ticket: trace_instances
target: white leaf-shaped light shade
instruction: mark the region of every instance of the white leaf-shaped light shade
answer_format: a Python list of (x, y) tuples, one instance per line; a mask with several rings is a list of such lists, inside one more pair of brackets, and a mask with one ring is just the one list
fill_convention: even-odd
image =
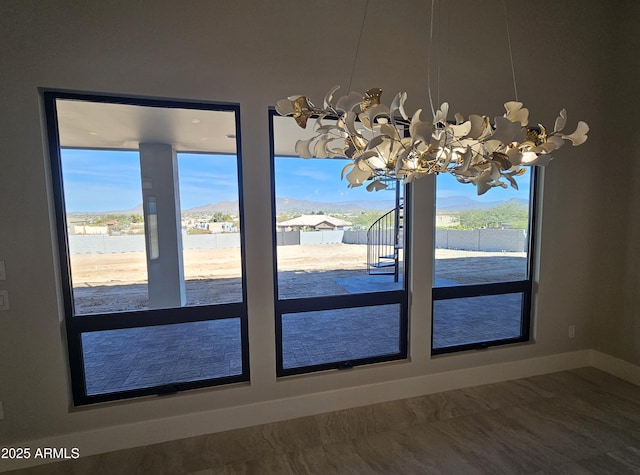
[(433, 120), (433, 123), (436, 124), (439, 122), (446, 124), (448, 115), (449, 105), (446, 101), (439, 107), (441, 108), (437, 111)]
[(334, 131), (339, 131), (339, 129), (335, 126), (337, 125), (320, 125), (322, 126), (317, 126), (314, 128), (314, 132), (318, 134), (325, 134), (330, 133)]
[(360, 136), (360, 133), (356, 129), (355, 125), (355, 121), (357, 117), (353, 111), (349, 111), (344, 115), (342, 116), (341, 121), (344, 125), (344, 128), (347, 133), (352, 136)]
[(431, 141), (432, 131), (432, 125), (430, 122), (422, 121), (420, 119), (421, 109), (418, 109), (414, 114), (411, 120), (411, 123), (409, 127), (409, 132), (414, 141), (421, 141), (424, 143), (428, 143)]
[(364, 170), (358, 166), (354, 166), (349, 173), (347, 173), (346, 177), (349, 183), (350, 187), (355, 187), (360, 186), (366, 182), (366, 181), (372, 177), (372, 170)]
[(491, 187), (492, 180), (490, 171), (487, 171), (472, 179), (471, 178), (471, 182), (475, 184), (477, 188), (477, 194), (482, 195), (488, 191)]
[(306, 140), (299, 140), (296, 142), (295, 149), (296, 153), (302, 158), (312, 158), (313, 156), (310, 150), (310, 146), (311, 142), (316, 138), (314, 137)]
[(387, 188), (387, 184), (381, 182), (381, 180), (373, 180), (368, 186), (367, 184), (366, 190), (370, 192), (373, 191), (379, 191), (384, 189)]
[(489, 171), (489, 175), (491, 179), (491, 180), (495, 181), (499, 179), (500, 177), (500, 169), (498, 165), (496, 163), (492, 162), (490, 165)]
[(359, 115), (361, 119), (366, 116), (370, 125), (369, 130), (371, 130), (375, 124), (376, 119), (383, 117), (389, 117), (390, 113), (389, 109), (386, 105), (380, 104), (369, 108), (364, 112)]
[(382, 144), (386, 139), (387, 138), (383, 135), (376, 135), (368, 142), (366, 146), (366, 150), (369, 150), (374, 149)]
[(472, 155), (472, 151), (470, 147), (467, 147), (466, 151), (463, 154), (461, 158), (461, 162), (457, 169), (460, 172), (466, 172), (468, 169), (471, 163)]
[(292, 100), (286, 99), (282, 99), (276, 102), (276, 111), (281, 115), (289, 115), (294, 113), (294, 109)]
[(515, 147), (511, 148), (510, 148), (505, 152), (509, 160), (512, 164), (512, 165), (517, 166), (521, 164), (523, 156), (523, 154), (519, 148)]
[(327, 152), (328, 152), (328, 158), (344, 158), (345, 154), (343, 148), (329, 148)]
[(405, 102), (407, 98), (407, 92), (398, 93), (395, 97), (390, 106), (390, 114), (393, 119), (398, 111), (404, 120), (408, 120), (408, 117), (405, 111), (404, 106)]
[(500, 142), (504, 145), (510, 144), (513, 142), (520, 142), (524, 140), (525, 134), (520, 122), (516, 121), (515, 122), (503, 117), (495, 117), (495, 130), (490, 140), (495, 140)]
[(314, 156), (318, 158), (328, 158), (328, 145), (333, 139), (329, 138), (325, 138), (317, 141), (314, 147)]
[(531, 165), (537, 161), (538, 157), (538, 156), (535, 152), (531, 152), (527, 151), (528, 152), (523, 152), (521, 158), (521, 163), (524, 165)]
[(489, 156), (503, 147), (503, 143), (499, 140), (494, 140), (492, 136), (492, 140), (488, 140), (482, 144), (481, 149), (483, 151), (479, 152), (484, 156), (487, 157)]
[(558, 148), (557, 144), (553, 141), (546, 141), (548, 142), (543, 143), (538, 146), (531, 148), (531, 151), (537, 153), (546, 154), (550, 153)]
[(528, 119), (529, 113), (528, 109), (522, 107), (523, 105), (521, 102), (511, 101), (504, 104), (506, 111), (507, 111), (504, 117), (513, 122), (518, 122), (524, 127), (528, 125)]
[(373, 131), (373, 127), (370, 120), (369, 116), (365, 115), (364, 113), (360, 113), (357, 117), (359, 121), (364, 128), (369, 131)]
[(384, 156), (377, 152), (373, 155), (367, 159), (367, 164), (375, 170), (381, 170), (386, 168), (387, 166), (387, 162)]
[(385, 168), (390, 162), (395, 162), (397, 155), (401, 152), (401, 148), (398, 142), (394, 140), (391, 140), (385, 137), (382, 143), (375, 148), (376, 151), (381, 160), (383, 160), (385, 164)]
[(336, 105), (336, 110), (340, 112), (347, 112), (351, 111), (358, 105), (363, 101), (363, 95), (357, 92), (351, 91), (348, 95), (342, 96), (338, 101)]
[(356, 166), (360, 167), (362, 170), (371, 171), (372, 167), (368, 160), (372, 158), (377, 156), (378, 154), (376, 150), (367, 150), (358, 156), (356, 160)]
[(452, 131), (454, 137), (459, 138), (465, 137), (471, 131), (472, 125), (470, 121), (466, 121), (458, 125), (450, 125), (446, 127)]
[(563, 130), (566, 124), (567, 118), (567, 114), (565, 109), (562, 109), (559, 114), (559, 115), (556, 119), (554, 126), (554, 133), (559, 132)]
[(338, 85), (334, 85), (326, 94), (323, 102), (324, 106), (324, 109), (328, 109), (333, 108), (333, 97), (334, 93), (341, 87)]
[(511, 174), (503, 174), (502, 176), (508, 180), (512, 187), (513, 188), (517, 190), (519, 189), (516, 181)]
[(576, 130), (572, 134), (568, 135), (563, 135), (562, 138), (569, 140), (576, 146), (580, 145), (586, 141), (588, 137), (587, 134), (589, 130), (589, 127), (587, 123), (579, 120)]
[(538, 155), (534, 154), (531, 156), (527, 155), (532, 152), (524, 152), (523, 157), (522, 165), (533, 166), (531, 165), (540, 166), (546, 166), (553, 158), (551, 155), (547, 154)]
[(346, 173), (348, 173), (354, 166), (355, 168), (355, 164), (354, 162), (350, 162), (344, 167), (343, 168), (341, 172), (341, 179), (344, 179)]
[(551, 136), (547, 138), (547, 142), (551, 142), (555, 144), (556, 147), (555, 148), (556, 150), (563, 146), (564, 144), (564, 140), (561, 138), (563, 137), (555, 136)]
[(380, 128), (380, 132), (381, 134), (390, 138), (393, 140), (399, 140), (401, 139), (399, 129), (393, 126), (394, 125), (386, 124), (382, 124)]
[(471, 129), (468, 134), (469, 137), (473, 139), (479, 139), (482, 137), (487, 135), (491, 130), (491, 128), (487, 117), (476, 115), (469, 115), (469, 121), (471, 124)]

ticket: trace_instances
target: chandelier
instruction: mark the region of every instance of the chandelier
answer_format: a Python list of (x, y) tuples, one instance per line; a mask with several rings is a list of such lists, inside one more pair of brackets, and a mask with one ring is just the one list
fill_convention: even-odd
[(525, 166), (544, 166), (552, 159), (551, 154), (569, 140), (576, 147), (587, 140), (588, 125), (582, 121), (578, 122), (576, 130), (570, 134), (563, 133), (567, 120), (566, 109), (561, 110), (551, 131), (542, 125), (529, 126), (529, 112), (521, 102), (513, 101), (505, 103), (505, 114), (491, 122), (488, 116), (471, 115), (465, 120), (461, 114), (456, 113), (452, 121), (448, 120), (448, 103), (444, 102), (429, 121), (420, 119), (422, 109), (417, 109), (410, 119), (404, 109), (407, 93), (398, 93), (388, 107), (380, 102), (382, 89), (368, 89), (365, 94), (351, 92), (334, 101), (334, 95), (340, 86), (334, 86), (325, 96), (322, 108), (317, 107), (305, 96), (292, 96), (277, 102), (276, 111), (283, 116), (292, 115), (299, 126), (305, 129), (309, 119), (314, 117), (314, 137), (296, 141), (295, 151), (301, 158), (347, 158), (351, 160), (342, 171), (342, 177), (347, 179), (349, 188), (365, 185), (368, 191), (386, 189), (389, 179), (398, 179), (408, 183), (427, 174), (451, 173), (459, 182), (475, 184), (479, 196), (494, 187), (519, 189), (515, 178), (525, 173)]
[[(430, 52), (433, 36), (434, 0), (432, 0), (429, 54), (427, 61), (427, 83), (432, 115), (432, 120), (422, 120), (420, 108), (409, 118), (404, 107), (408, 95), (403, 92), (396, 94), (389, 107), (381, 103), (382, 90), (378, 88), (368, 89), (365, 94), (349, 91), (334, 101), (334, 96), (339, 86), (332, 87), (325, 96), (322, 107), (316, 107), (306, 96), (296, 95), (277, 101), (276, 111), (283, 116), (291, 115), (301, 128), (306, 128), (309, 118), (314, 118), (313, 137), (296, 141), (295, 151), (302, 158), (347, 158), (351, 160), (342, 171), (342, 177), (347, 179), (349, 188), (365, 185), (368, 191), (385, 189), (390, 181), (397, 179), (407, 183), (426, 175), (449, 173), (462, 183), (475, 185), (479, 196), (496, 187), (519, 189), (515, 178), (524, 174), (527, 166), (545, 166), (552, 158), (550, 154), (561, 147), (568, 140), (576, 147), (586, 141), (589, 128), (586, 122), (579, 121), (574, 133), (564, 134), (567, 117), (566, 109), (561, 110), (552, 130), (540, 124), (529, 126), (529, 112), (518, 99), (505, 0), (503, 5), (515, 95), (515, 101), (505, 103), (505, 114), (492, 120), (486, 115), (470, 115), (467, 119), (457, 113), (449, 120), (449, 105), (445, 101), (438, 110), (434, 110), (430, 82)], [(356, 53), (356, 61), (366, 15), (366, 7)]]

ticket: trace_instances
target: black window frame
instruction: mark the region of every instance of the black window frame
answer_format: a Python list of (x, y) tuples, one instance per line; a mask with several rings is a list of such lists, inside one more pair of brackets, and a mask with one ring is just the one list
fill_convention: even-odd
[[(527, 237), (527, 255), (526, 278), (521, 280), (478, 284), (462, 285), (450, 287), (432, 287), (431, 324), (431, 356), (471, 350), (481, 350), (491, 347), (528, 342), (531, 338), (531, 313), (533, 290), (533, 280), (536, 244), (536, 228), (538, 208), (538, 199), (539, 175), (537, 167), (530, 167), (529, 218)], [(501, 295), (507, 294), (522, 294), (520, 328), (520, 336), (516, 337), (474, 342), (444, 347), (434, 348), (434, 322), (435, 302), (440, 300)], [(434, 223), (434, 234), (436, 228)]]
[[(277, 241), (277, 230), (275, 225), (276, 205), (274, 117), (280, 117), (274, 108), (269, 108), (270, 162), (271, 192), (272, 239), (273, 259), (276, 344), (276, 376), (282, 377), (335, 369), (342, 370), (357, 366), (408, 359), (408, 351), (409, 294), (408, 287), (410, 271), (410, 253), (411, 213), (412, 209), (410, 185), (397, 184), (404, 187), (404, 217), (403, 222), (405, 239), (403, 261), (403, 290), (378, 291), (346, 295), (338, 295), (281, 299), (279, 295), (278, 280)], [(290, 368), (284, 368), (283, 356), (282, 317), (285, 314), (375, 306), (389, 304), (400, 304), (399, 327), (399, 349), (397, 353)]]
[[(45, 112), (54, 206), (57, 242), (62, 290), (68, 357), (70, 368), (73, 403), (78, 406), (144, 396), (168, 394), (186, 390), (250, 381), (245, 238), (242, 174), (242, 154), (239, 104), (152, 98), (131, 96), (74, 92), (43, 88), (42, 95)], [(74, 100), (98, 103), (130, 105), (152, 107), (234, 112), (235, 118), (240, 233), (242, 298), (241, 302), (146, 310), (82, 315), (75, 315), (69, 248), (59, 136), (59, 128), (56, 100)], [(242, 373), (238, 375), (160, 385), (91, 395), (87, 394), (83, 360), (82, 335), (91, 332), (179, 324), (234, 318), (240, 318)]]

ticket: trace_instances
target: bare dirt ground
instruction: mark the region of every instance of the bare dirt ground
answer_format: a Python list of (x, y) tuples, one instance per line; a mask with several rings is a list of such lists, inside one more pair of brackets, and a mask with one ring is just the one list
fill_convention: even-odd
[[(129, 252), (116, 254), (75, 254), (71, 259), (74, 287), (92, 287), (98, 285), (142, 284), (147, 282), (146, 259), (145, 254), (140, 252)], [(304, 271), (366, 270), (366, 246), (345, 244), (317, 244), (313, 245), (279, 246), (278, 251), (278, 271)], [(185, 275), (185, 280), (240, 277), (240, 249), (235, 248), (227, 249), (186, 249), (183, 254)], [(520, 273), (525, 253), (484, 252), (437, 249), (435, 255), (437, 261), (441, 260), (446, 261), (447, 267), (455, 267), (455, 270), (448, 271), (451, 277), (456, 276), (463, 279), (468, 273), (478, 273), (478, 259), (493, 258), (483, 266), (484, 272), (498, 263), (503, 262), (497, 270), (501, 273)], [(456, 263), (449, 260), (456, 259)]]
[[(141, 251), (115, 254), (77, 254), (72, 256), (72, 273), (75, 287), (89, 287), (97, 285), (121, 285), (125, 283), (147, 283), (146, 256)], [(341, 269), (362, 270), (366, 269), (366, 246), (343, 244), (319, 244), (313, 245), (282, 246), (278, 248), (278, 266), (280, 271), (320, 271)], [(200, 279), (240, 277), (240, 248), (228, 248), (226, 249), (184, 249), (183, 259), (186, 280)]]
[[(72, 254), (71, 265), (77, 313), (91, 313), (107, 311), (123, 311), (144, 308), (148, 305), (146, 261), (145, 253), (139, 252), (113, 254)], [(366, 246), (345, 244), (286, 245), (278, 248), (279, 289), (281, 297), (289, 298), (299, 296), (333, 295), (347, 292), (336, 283), (336, 279), (361, 275), (366, 277)], [(186, 249), (183, 255), (188, 305), (239, 301), (241, 294), (240, 249), (236, 248), (221, 249)], [(437, 249), (435, 254), (436, 258), (435, 271), (436, 277), (463, 284), (524, 279), (526, 268), (525, 253), (479, 252)]]

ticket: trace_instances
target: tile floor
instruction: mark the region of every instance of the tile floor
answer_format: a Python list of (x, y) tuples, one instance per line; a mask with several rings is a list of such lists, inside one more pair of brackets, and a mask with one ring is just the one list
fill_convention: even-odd
[(566, 475), (606, 474), (619, 475), (640, 473), (640, 388), (593, 368), (579, 369), (428, 395), (301, 418), (87, 457), (13, 472), (12, 475), (113, 474), (267, 475), (332, 474), (372, 475), (409, 474), (507, 474)]

